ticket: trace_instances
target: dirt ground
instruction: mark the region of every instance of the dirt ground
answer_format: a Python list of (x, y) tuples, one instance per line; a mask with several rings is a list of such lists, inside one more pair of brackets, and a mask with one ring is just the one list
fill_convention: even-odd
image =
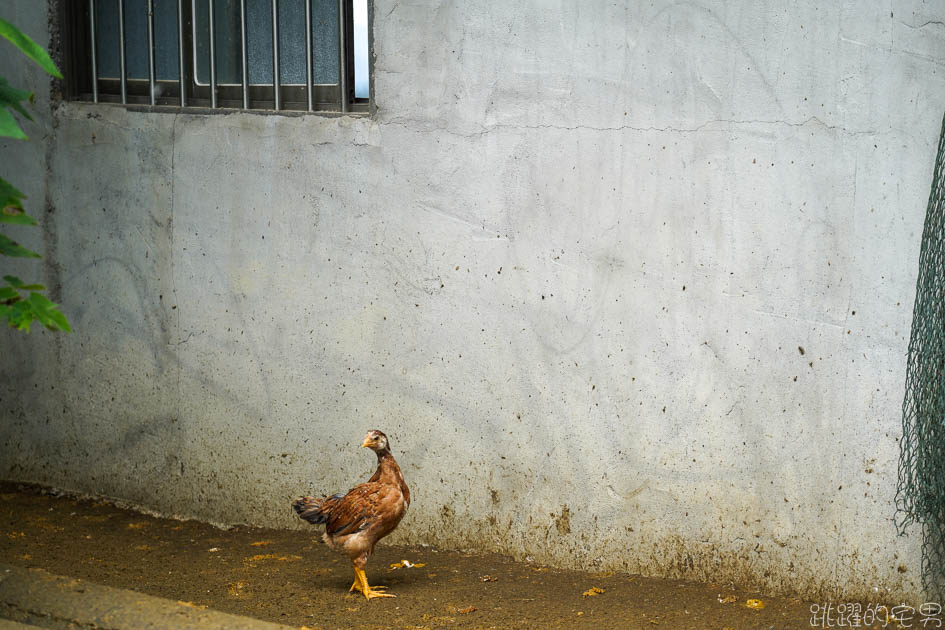
[[(297, 627), (322, 628), (499, 628), (758, 629), (811, 628), (809, 602), (735, 589), (730, 586), (652, 579), (622, 574), (599, 574), (562, 570), (513, 561), (497, 555), (471, 555), (428, 548), (394, 547), (381, 543), (366, 567), (370, 583), (387, 585), (397, 597), (367, 601), (359, 594), (347, 593), (353, 578), (350, 562), (319, 542), (314, 526), (311, 533), (238, 527), (225, 531), (203, 523), (154, 518), (101, 502), (54, 496), (42, 489), (0, 482), (0, 562), (25, 567), (38, 567), (53, 573)], [(417, 567), (393, 569), (389, 566), (406, 558)], [(756, 610), (745, 605), (751, 599), (761, 600), (765, 607)], [(592, 596), (583, 595), (594, 587), (602, 591)]]

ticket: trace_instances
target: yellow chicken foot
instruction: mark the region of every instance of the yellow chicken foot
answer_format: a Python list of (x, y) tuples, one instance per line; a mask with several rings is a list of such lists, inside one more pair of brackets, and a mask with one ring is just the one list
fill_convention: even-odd
[[(382, 592), (382, 590), (388, 588), (385, 586), (369, 586), (365, 572), (355, 566), (355, 572), (357, 581), (357, 589), (364, 595), (366, 599), (370, 599), (380, 597), (396, 597), (395, 595)], [(356, 586), (352, 584), (352, 590), (356, 589)]]
[(349, 593), (356, 590), (361, 592), (362, 588), (361, 587), (360, 580), (357, 574), (357, 569), (355, 569), (355, 579), (349, 590)]

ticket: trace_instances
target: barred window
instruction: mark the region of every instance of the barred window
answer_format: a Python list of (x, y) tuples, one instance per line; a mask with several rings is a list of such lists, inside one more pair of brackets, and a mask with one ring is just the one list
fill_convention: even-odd
[(351, 112), (368, 110), (370, 99), (370, 0), (64, 0), (69, 69), (73, 78), (70, 88), (71, 97), (80, 100), (189, 107)]

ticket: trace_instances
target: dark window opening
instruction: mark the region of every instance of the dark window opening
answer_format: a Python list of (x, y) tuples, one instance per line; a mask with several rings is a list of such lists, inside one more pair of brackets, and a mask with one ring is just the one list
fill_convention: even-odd
[(62, 3), (67, 37), (66, 62), (71, 76), (69, 95), (78, 100), (176, 106), (315, 111), (368, 111), (370, 96), (370, 0), (75, 0)]

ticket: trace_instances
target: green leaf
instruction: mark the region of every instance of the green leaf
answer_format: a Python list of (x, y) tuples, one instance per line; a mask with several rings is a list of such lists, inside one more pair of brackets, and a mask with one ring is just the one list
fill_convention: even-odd
[(21, 209), (17, 209), (11, 206), (6, 206), (0, 212), (0, 223), (5, 223), (9, 224), (33, 226), (37, 225), (37, 221), (32, 217), (26, 214)]
[(37, 283), (31, 284), (25, 284), (19, 277), (6, 275), (2, 278), (7, 281), (10, 286), (18, 290), (25, 291), (38, 291), (45, 290), (45, 286)]
[(41, 294), (36, 292), (32, 292), (26, 301), (32, 308), (32, 312), (39, 321), (50, 330), (61, 330), (67, 332), (71, 332), (71, 328), (66, 318), (57, 307), (57, 305)]
[(0, 233), (0, 254), (13, 257), (36, 258), (42, 258), (39, 254), (23, 247), (8, 237)]
[(8, 320), (9, 325), (12, 327), (17, 327), (14, 323), (13, 319), (14, 315), (12, 306), (0, 304), (0, 319)]
[[(6, 319), (10, 326), (28, 332), (33, 321), (38, 319), (48, 330), (71, 332), (71, 328), (66, 317), (62, 314), (57, 305), (41, 294), (33, 291), (25, 301), (14, 287), (0, 287), (0, 319)], [(13, 276), (4, 276), (9, 281), (20, 280)], [(33, 285), (23, 285), (19, 288), (25, 288)]]
[(9, 137), (23, 140), (27, 140), (28, 136), (23, 132), (14, 116), (6, 109), (0, 109), (0, 137)]
[(14, 109), (29, 120), (33, 120), (29, 113), (20, 103), (22, 101), (27, 101), (32, 105), (34, 101), (34, 94), (28, 91), (15, 88), (9, 85), (8, 81), (4, 78), (0, 76), (0, 105)]
[(62, 75), (45, 50), (17, 28), (8, 22), (0, 18), (0, 35), (4, 36), (21, 50), (25, 54), (43, 68), (48, 74), (61, 79)]
[(26, 196), (9, 183), (0, 178), (0, 223), (16, 224), (21, 225), (37, 225), (37, 221), (32, 217), (28, 215), (24, 212), (21, 200)]
[(25, 134), (11, 112), (16, 111), (29, 120), (33, 120), (29, 113), (19, 102), (24, 101), (33, 102), (33, 93), (12, 87), (5, 78), (0, 77), (0, 109), (0, 124), (0, 135), (22, 139), (27, 139)]
[(18, 208), (22, 208), (21, 200), (25, 198), (25, 194), (18, 190), (11, 184), (2, 178), (0, 178), (0, 208), (5, 208), (12, 205)]
[(9, 321), (10, 325), (20, 330), (29, 331), (30, 325), (35, 318), (30, 305), (27, 301), (18, 301), (10, 307), (9, 314), (6, 316)]

